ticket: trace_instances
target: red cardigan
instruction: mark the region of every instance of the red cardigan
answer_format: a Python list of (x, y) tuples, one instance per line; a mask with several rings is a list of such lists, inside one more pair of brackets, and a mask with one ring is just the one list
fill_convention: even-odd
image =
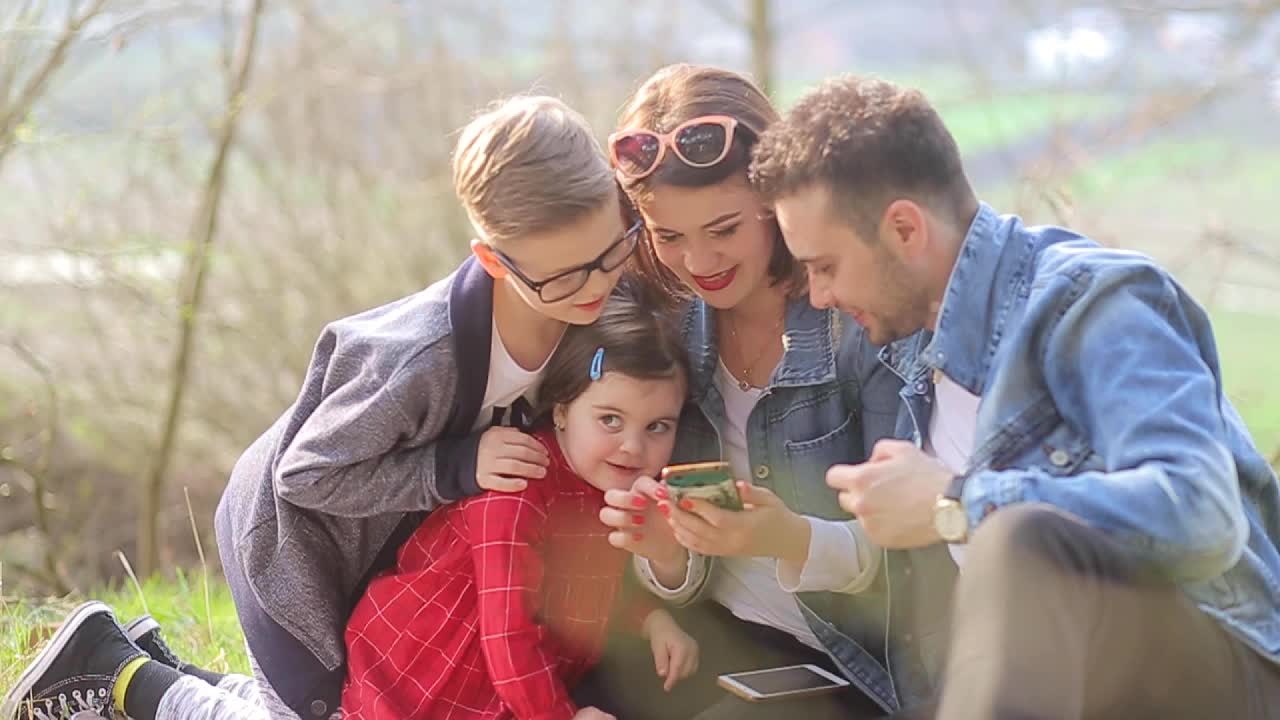
[[(369, 718), (473, 718), (568, 719), (577, 711), (566, 690), (600, 659), (609, 619), (630, 555), (608, 545), (608, 528), (597, 519), (604, 495), (570, 470), (551, 431), (535, 435), (551, 451), (549, 474), (520, 493), (488, 492), (433, 512), (400, 550), (396, 567), (372, 581), (349, 620), (346, 635), (348, 667), (341, 708), (346, 720)], [(640, 595), (627, 594), (638, 605), (627, 610), (629, 619), (642, 617), (655, 606)]]

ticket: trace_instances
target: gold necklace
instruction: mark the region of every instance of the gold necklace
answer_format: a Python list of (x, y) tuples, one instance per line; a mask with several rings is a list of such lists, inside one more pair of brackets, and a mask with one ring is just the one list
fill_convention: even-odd
[[(741, 391), (746, 392), (755, 387), (749, 382), (752, 370), (768, 349), (773, 337), (776, 336), (782, 325), (785, 315), (785, 307), (784, 312), (773, 325), (770, 332), (768, 341), (763, 345), (752, 361), (744, 366), (741, 378), (735, 378)], [(741, 347), (736, 330), (736, 322), (728, 323), (730, 334), (736, 347), (741, 351)]]

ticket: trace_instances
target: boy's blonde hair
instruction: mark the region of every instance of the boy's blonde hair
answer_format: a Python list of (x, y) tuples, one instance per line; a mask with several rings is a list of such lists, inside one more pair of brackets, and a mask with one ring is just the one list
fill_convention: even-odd
[(519, 96), (500, 102), (465, 126), (457, 143), (453, 159), (453, 178), (456, 193), (482, 239), (498, 242), (563, 226), (598, 208), (617, 195), (615, 179), (601, 148), (583, 117), (560, 100), (543, 96)]

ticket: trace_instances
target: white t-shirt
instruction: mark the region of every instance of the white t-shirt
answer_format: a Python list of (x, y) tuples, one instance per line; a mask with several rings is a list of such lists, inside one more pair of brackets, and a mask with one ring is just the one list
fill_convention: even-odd
[[(934, 457), (954, 474), (963, 474), (968, 468), (968, 464), (974, 450), (977, 414), (981, 397), (972, 394), (943, 374), (938, 372), (935, 387), (934, 408), (930, 419), (928, 437), (924, 447), (925, 452)], [(959, 567), (963, 561), (964, 545), (951, 544), (948, 549)]]
[[(794, 595), (785, 591), (777, 580), (777, 560), (773, 558), (724, 557), (719, 560), (720, 568), (710, 592), (713, 598), (740, 619), (776, 628), (789, 633), (805, 644), (819, 650), (824, 649), (803, 617)], [(723, 397), (727, 421), (722, 440), (725, 454), (736, 479), (752, 478), (746, 434), (747, 419), (763, 391), (757, 388), (741, 389), (738, 383), (722, 362), (718, 365), (715, 382)]]
[[(804, 515), (811, 528), (809, 551), (801, 568), (767, 558), (744, 559), (721, 558), (718, 579), (711, 589), (712, 596), (738, 617), (769, 625), (789, 632), (802, 642), (821, 649), (799, 610), (793, 593), (826, 591), (852, 594), (862, 591), (874, 581), (881, 562), (881, 550), (868, 539), (857, 520), (833, 521)], [(758, 389), (741, 390), (737, 381), (721, 362), (714, 378), (724, 400), (728, 426), (723, 438), (725, 454), (737, 478), (750, 478), (749, 455), (746, 445), (746, 424), (751, 411), (762, 394)], [(660, 595), (669, 599), (684, 598), (693, 582), (692, 572), (687, 572), (682, 584), (675, 588), (666, 587), (655, 577), (647, 559), (639, 557), (636, 569), (657, 588)], [(688, 567), (693, 568), (695, 558), (691, 553)]]
[(492, 425), (496, 409), (502, 409), (501, 424), (509, 424), (508, 410), (521, 396), (530, 404), (535, 403), (538, 387), (547, 361), (534, 370), (528, 370), (519, 365), (508, 352), (501, 338), (495, 318), (492, 325), (489, 370), (485, 394), (473, 430), (479, 430)]

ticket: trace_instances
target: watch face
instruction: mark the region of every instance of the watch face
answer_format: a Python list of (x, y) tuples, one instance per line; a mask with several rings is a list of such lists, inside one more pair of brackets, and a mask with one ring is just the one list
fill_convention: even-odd
[(942, 539), (948, 542), (961, 542), (966, 538), (968, 521), (962, 506), (957, 502), (953, 500), (940, 504), (935, 513), (935, 527)]

